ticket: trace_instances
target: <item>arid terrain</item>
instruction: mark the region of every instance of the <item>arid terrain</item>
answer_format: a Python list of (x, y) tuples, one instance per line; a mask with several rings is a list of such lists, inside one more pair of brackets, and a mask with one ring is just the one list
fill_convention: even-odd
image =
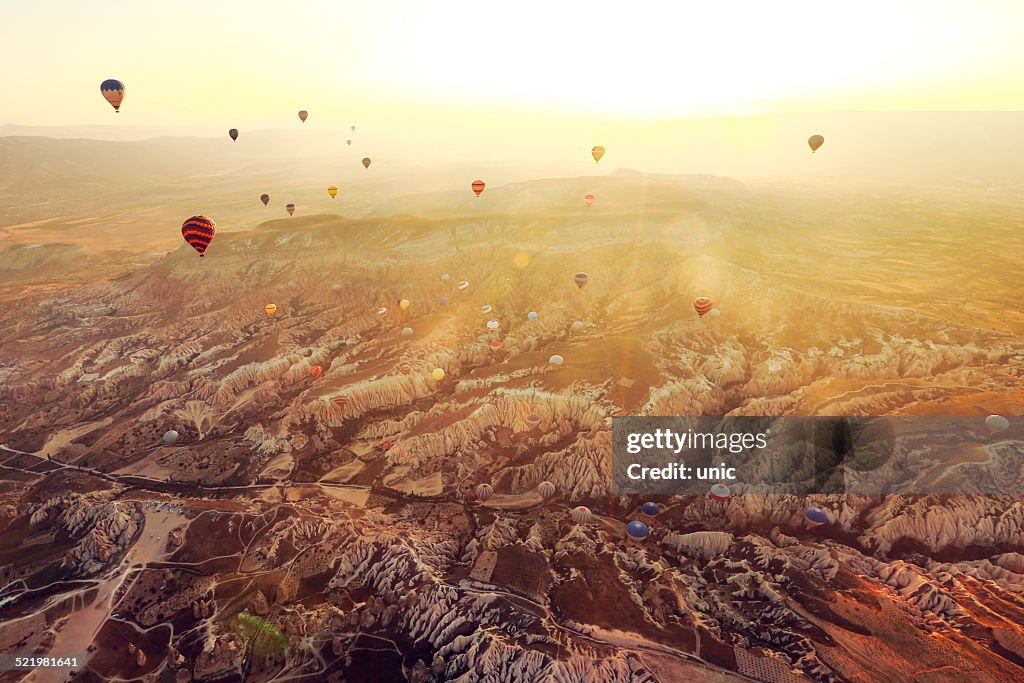
[[(333, 203), (318, 183), (298, 200), (276, 191), (265, 209), (256, 197), (298, 165), (254, 177), (183, 178), (148, 196), (139, 189), (156, 167), (87, 182), (58, 163), (60, 145), (88, 142), (32, 139), (27, 155), (51, 146), (65, 191), (30, 207), (26, 187), (39, 187), (44, 170), (5, 173), (0, 241), (0, 652), (90, 654), (74, 681), (545, 681), (568, 682), (823, 681), (1007, 682), (1024, 679), (1024, 497), (1011, 495), (769, 496), (658, 496), (662, 514), (647, 520), (638, 509), (647, 498), (610, 494), (612, 415), (1024, 415), (1024, 191), (982, 187), (747, 183), (720, 176), (648, 174), (624, 169), (490, 185), (479, 199), (449, 169), (414, 193), (402, 193), (401, 175), (356, 176)], [(179, 238), (182, 219), (221, 208), (230, 215), (202, 260)], [(803, 521), (808, 503), (828, 509), (831, 523), (811, 528)], [(646, 541), (626, 540), (625, 524), (640, 518), (651, 526)], [(692, 307), (695, 296), (710, 296), (720, 316), (699, 318)], [(593, 511), (590, 522), (575, 523), (568, 510), (584, 504)], [(36, 672), (27, 681), (63, 680), (61, 673)], [(537, 492), (543, 480), (556, 486), (549, 501)], [(1016, 428), (1003, 435), (1016, 448), (1024, 434)], [(484, 482), (494, 489), (485, 502), (474, 491)], [(283, 212), (286, 200), (301, 204), (293, 218)]]

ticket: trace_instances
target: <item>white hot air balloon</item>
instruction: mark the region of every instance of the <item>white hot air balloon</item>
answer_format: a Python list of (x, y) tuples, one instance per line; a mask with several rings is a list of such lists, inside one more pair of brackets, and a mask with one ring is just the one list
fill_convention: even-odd
[(477, 486), (475, 491), (477, 499), (481, 502), (486, 502), (493, 494), (493, 487), (489, 484), (483, 483)]
[(179, 437), (179, 433), (174, 430), (169, 430), (163, 435), (162, 440), (165, 444), (175, 444)]
[(588, 523), (593, 519), (593, 515), (590, 509), (585, 506), (577, 506), (571, 510), (570, 515), (573, 521), (578, 524), (584, 524)]
[(547, 501), (554, 497), (556, 490), (555, 486), (550, 481), (543, 481), (538, 486), (538, 492), (545, 501)]
[(1004, 416), (994, 414), (988, 416), (985, 421), (985, 424), (992, 436), (1009, 428), (1009, 421)]
[(564, 363), (564, 359), (561, 355), (555, 354), (549, 357), (549, 362), (550, 364), (558, 366), (562, 365)]

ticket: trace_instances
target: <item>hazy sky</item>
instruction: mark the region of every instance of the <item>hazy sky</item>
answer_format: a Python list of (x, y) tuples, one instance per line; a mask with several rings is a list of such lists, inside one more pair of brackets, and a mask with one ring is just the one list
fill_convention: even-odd
[(112, 76), (125, 82), (129, 91), (118, 124), (291, 125), (299, 107), (311, 110), (310, 124), (336, 125), (380, 119), (403, 123), (509, 116), (532, 108), (568, 118), (676, 118), (704, 115), (840, 110), (1024, 109), (1024, 3), (1019, 0), (861, 0), (857, 2), (735, 0), (615, 2), (600, 0), (536, 0), (455, 2), (451, 0), (277, 1), (178, 0), (174, 2), (52, 0), (43, 2), (0, 0), (0, 63), (6, 64), (0, 122), (43, 125), (113, 123), (114, 112), (98, 93), (99, 81)]

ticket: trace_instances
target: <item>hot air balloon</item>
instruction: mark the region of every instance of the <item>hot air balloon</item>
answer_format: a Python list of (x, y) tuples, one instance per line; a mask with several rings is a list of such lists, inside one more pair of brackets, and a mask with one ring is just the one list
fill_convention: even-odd
[(260, 196), (261, 203), (262, 202), (266, 207), (269, 203), (270, 199), (270, 195), (265, 193)]
[(446, 273), (445, 273), (440, 276), (441, 281), (446, 282), (450, 280), (450, 275)]
[(216, 231), (216, 224), (212, 219), (205, 216), (193, 216), (183, 223), (181, 231), (185, 241), (197, 251), (202, 258), (205, 252), (215, 235)]
[(711, 486), (709, 492), (709, 497), (717, 501), (723, 501), (728, 500), (731, 495), (731, 489), (726, 485), (718, 483)]
[(489, 345), (492, 351), (498, 351), (503, 346), (503, 342), (498, 339), (493, 339)]
[(364, 168), (368, 169), (371, 163), (371, 159), (368, 157), (366, 157), (362, 159), (362, 164)]
[(342, 284), (340, 283), (336, 283), (332, 284), (332, 291), (337, 292), (341, 292), (343, 288)]
[(527, 316), (529, 320), (534, 321), (538, 319), (538, 313), (534, 311), (529, 311), (531, 312), (528, 312)]
[(805, 511), (805, 519), (810, 526), (816, 526), (827, 523), (829, 519), (828, 513), (823, 509), (816, 507), (808, 507)]
[(565, 362), (562, 356), (557, 354), (553, 354), (555, 355), (550, 356), (549, 361), (550, 364), (558, 366), (562, 365)]
[(587, 207), (589, 207), (593, 204), (596, 199), (596, 195), (587, 193), (589, 194), (584, 195), (584, 201)]
[(470, 285), (469, 281), (464, 280), (457, 283), (457, 290), (461, 292), (466, 291)]
[(402, 310), (406, 310), (410, 307), (411, 303), (408, 299), (401, 299), (399, 302), (399, 306)]
[(817, 151), (824, 143), (824, 137), (820, 135), (812, 135), (808, 140), (808, 144), (812, 151), (812, 153)]
[(556, 487), (550, 481), (543, 481), (538, 486), (538, 492), (543, 499), (547, 501), (554, 497), (556, 492)]
[(234, 128), (233, 128), (228, 131), (229, 136), (233, 141), (237, 140), (238, 136), (238, 130)]
[(641, 509), (643, 514), (649, 517), (655, 517), (661, 512), (661, 508), (658, 503), (649, 501), (642, 504)]
[(126, 94), (126, 87), (121, 81), (114, 79), (107, 79), (101, 83), (100, 87), (101, 93), (108, 102), (114, 108), (116, 113), (119, 113), (119, 108)]
[(339, 395), (332, 400), (338, 406), (343, 408), (347, 404), (349, 399), (346, 395)]
[(406, 375), (410, 374), (411, 370), (411, 366), (407, 364), (403, 364), (399, 366), (399, 368), (402, 373), (402, 374)]
[(590, 522), (593, 517), (591, 510), (585, 506), (577, 506), (571, 510), (570, 514), (572, 521), (578, 524), (585, 524)]
[(525, 420), (531, 427), (535, 427), (539, 425), (541, 421), (541, 417), (535, 412), (532, 412), (526, 416)]
[(476, 196), (479, 197), (485, 188), (485, 183), (481, 180), (476, 180), (472, 182), (471, 187)]
[(433, 380), (440, 382), (445, 376), (445, 371), (440, 368), (435, 368), (431, 373)]
[(352, 125), (350, 128), (350, 129), (353, 133), (356, 129), (356, 126)]
[(592, 148), (592, 155), (595, 160), (595, 163), (599, 162), (605, 153), (605, 148), (602, 146), (596, 146)]
[(650, 532), (648, 527), (645, 523), (638, 521), (630, 521), (626, 527), (626, 533), (631, 539), (640, 540), (647, 538)]
[(988, 416), (984, 422), (989, 430), (991, 435), (994, 435), (1009, 428), (1009, 421), (1004, 416), (994, 414)]
[(493, 487), (485, 482), (476, 487), (475, 493), (477, 498), (481, 502), (486, 502), (493, 494)]
[(173, 444), (177, 441), (179, 437), (179, 433), (174, 430), (169, 430), (163, 435), (162, 440), (165, 444)]
[(329, 195), (332, 199), (336, 197), (338, 193), (338, 187), (333, 185), (328, 187), (327, 191)]
[(387, 314), (388, 309), (385, 307), (381, 307), (377, 309), (377, 312), (378, 316), (383, 316)]
[(710, 298), (702, 296), (695, 299), (693, 305), (694, 309), (701, 318), (712, 309), (712, 302)]
[(274, 315), (277, 310), (276, 304), (270, 303), (265, 306), (265, 310), (268, 315)]
[(295, 210), (295, 205), (292, 203), (290, 203), (286, 205), (286, 209), (289, 214), (289, 215), (293, 215)]
[(579, 272), (574, 275), (574, 280), (578, 288), (581, 288), (585, 286), (589, 280), (589, 275), (584, 272)]
[(401, 331), (401, 335), (404, 336), (409, 337), (407, 336), (412, 336), (414, 332), (412, 328), (410, 327), (404, 327)]
[(497, 319), (492, 319), (487, 322), (487, 329), (493, 332), (497, 331), (500, 327), (500, 321)]
[(491, 313), (493, 309), (491, 305), (487, 304), (486, 304), (481, 307), (481, 314), (486, 315), (487, 315)]
[(308, 116), (308, 112), (305, 110), (301, 110), (298, 112), (298, 116), (300, 120), (300, 121), (304, 123), (307, 120)]
[(713, 318), (715, 318), (720, 317), (721, 313), (721, 311), (717, 308), (712, 308), (709, 312), (709, 316)]
[(584, 329), (584, 323), (581, 321), (574, 321), (571, 326), (571, 332), (575, 334), (581, 333)]
[(316, 365), (311, 368), (311, 374), (313, 378), (320, 378), (323, 374), (323, 370), (322, 366)]

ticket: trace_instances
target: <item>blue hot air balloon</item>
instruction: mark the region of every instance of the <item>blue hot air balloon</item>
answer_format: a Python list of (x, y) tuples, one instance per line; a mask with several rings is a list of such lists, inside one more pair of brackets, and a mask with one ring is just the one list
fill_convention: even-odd
[(629, 537), (638, 540), (646, 538), (649, 534), (649, 528), (645, 523), (638, 521), (632, 521), (627, 524), (626, 528), (626, 532)]
[(533, 311), (530, 311), (527, 316), (529, 320), (533, 321), (537, 320), (538, 316), (537, 312)]
[(808, 507), (805, 512), (805, 519), (812, 525), (819, 525), (827, 523), (829, 519), (828, 513), (823, 509), (816, 507)]
[(660, 513), (661, 509), (659, 504), (655, 502), (646, 502), (641, 506), (641, 510), (643, 514), (649, 517), (655, 517)]

